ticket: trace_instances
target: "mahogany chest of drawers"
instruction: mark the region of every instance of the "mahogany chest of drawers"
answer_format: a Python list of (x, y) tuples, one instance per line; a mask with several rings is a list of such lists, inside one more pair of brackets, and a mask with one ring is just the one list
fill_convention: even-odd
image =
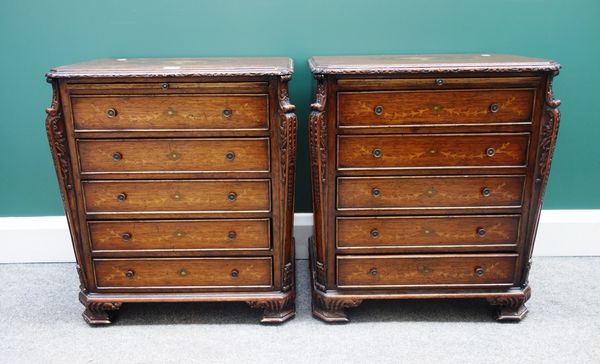
[(357, 306), (365, 299), (483, 298), (498, 307), (498, 320), (520, 320), (528, 312), (524, 304), (530, 296), (528, 277), (534, 240), (559, 122), (558, 100), (553, 99), (551, 83), (560, 66), (550, 61), (515, 56), (469, 55), (314, 57), (308, 62), (316, 81), (316, 94), (310, 117), (310, 149), (315, 227), (310, 243), (313, 286), (313, 315), (327, 322), (347, 322), (344, 308)]
[(53, 87), (52, 105), (47, 110), (46, 126), (73, 242), (81, 285), (80, 300), (86, 308), (82, 316), (90, 325), (111, 323), (109, 313), (127, 302), (241, 301), (264, 310), (262, 322), (283, 322), (295, 315), (294, 300), (295, 290), (292, 229), (297, 119), (288, 97), (288, 82), (294, 69), (289, 58), (205, 58), (201, 59), (119, 59), (94, 61), (52, 69), (47, 76)]

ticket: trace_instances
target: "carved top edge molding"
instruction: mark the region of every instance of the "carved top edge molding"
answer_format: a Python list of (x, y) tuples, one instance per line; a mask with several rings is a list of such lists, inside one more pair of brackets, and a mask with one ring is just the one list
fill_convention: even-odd
[(485, 73), (502, 72), (547, 72), (558, 71), (561, 66), (555, 61), (508, 55), (482, 54), (449, 54), (447, 55), (402, 55), (317, 57), (309, 58), (308, 63), (312, 73), (317, 74), (403, 74), (426, 73), (458, 73), (481, 72)]
[(286, 57), (248, 57), (218, 58), (131, 58), (101, 59), (53, 68), (46, 74), (46, 78), (81, 78), (150, 77), (188, 77), (221, 76), (284, 76), (293, 74), (294, 70), (293, 60)]

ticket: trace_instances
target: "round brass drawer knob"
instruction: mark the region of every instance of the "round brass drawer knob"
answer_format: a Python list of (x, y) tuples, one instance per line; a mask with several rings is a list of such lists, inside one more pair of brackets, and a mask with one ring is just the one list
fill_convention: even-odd
[(384, 110), (383, 107), (384, 106), (378, 105), (374, 107), (374, 111), (375, 115), (379, 115), (378, 116), (382, 115)]
[(228, 236), (229, 241), (230, 240), (235, 240), (237, 236), (237, 235), (235, 231), (229, 231), (227, 236)]
[(437, 79), (436, 78), (435, 83), (438, 86), (442, 86), (444, 84), (444, 80), (442, 79)]
[(181, 276), (187, 276), (189, 273), (190, 272), (183, 268), (179, 270), (178, 273)]
[(482, 267), (476, 267), (474, 271), (475, 275), (478, 277), (482, 277), (484, 275), (485, 271)]
[(229, 201), (235, 201), (237, 198), (237, 194), (235, 192), (232, 192), (228, 193), (227, 197)]
[(378, 275), (378, 270), (375, 268), (371, 268), (368, 272), (369, 275), (374, 276)]
[(118, 195), (117, 193), (116, 199), (121, 202), (125, 201), (127, 199), (127, 195), (124, 193), (119, 193)]
[(380, 232), (376, 229), (372, 229), (370, 232), (370, 234), (371, 238), (375, 239), (379, 237), (380, 236)]
[(378, 188), (373, 188), (372, 191), (372, 196), (375, 197), (379, 197), (381, 194), (381, 190)]
[(486, 234), (486, 230), (482, 227), (478, 227), (476, 231), (477, 235), (480, 237), (484, 237)]
[(233, 161), (235, 159), (235, 155), (234, 152), (227, 152), (226, 155), (226, 159), (229, 161)]
[(496, 152), (494, 148), (490, 147), (488, 148), (487, 148), (485, 152), (488, 157), (490, 157), (494, 156)]
[(232, 116), (233, 111), (231, 109), (227, 108), (228, 109), (224, 109), (222, 113), (224, 117), (228, 118)]
[(122, 160), (122, 154), (118, 152), (114, 152), (112, 156), (113, 160), (118, 161)]
[(492, 103), (494, 104), (491, 104), (489, 108), (490, 112), (495, 113), (497, 113), (499, 111), (500, 107), (497, 103)]
[(165, 83), (167, 82), (161, 84), (161, 89), (165, 90), (169, 88), (169, 83)]
[(132, 279), (133, 278), (135, 274), (133, 270), (129, 270), (125, 272), (125, 277), (129, 279)]
[(377, 148), (372, 151), (372, 153), (373, 157), (378, 158), (380, 158), (382, 155), (382, 150), (378, 148)]
[(132, 238), (132, 234), (128, 232), (126, 232), (121, 235), (122, 240), (126, 241), (130, 241)]
[(112, 118), (116, 117), (117, 113), (117, 110), (113, 108), (110, 108), (106, 110), (106, 115), (108, 118)]
[(484, 197), (489, 197), (491, 194), (491, 189), (487, 187), (483, 187), (485, 188), (482, 188), (481, 193)]
[(230, 276), (233, 278), (237, 278), (239, 275), (239, 271), (235, 269), (234, 269), (230, 272)]

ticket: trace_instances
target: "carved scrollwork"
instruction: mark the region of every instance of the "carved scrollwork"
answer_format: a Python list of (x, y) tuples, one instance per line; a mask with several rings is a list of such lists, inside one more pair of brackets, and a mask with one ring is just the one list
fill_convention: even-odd
[(525, 288), (522, 295), (512, 295), (500, 296), (487, 299), (489, 304), (495, 306), (500, 306), (513, 309), (516, 309), (523, 305), (527, 301), (528, 301), (531, 296), (531, 291), (530, 287)]
[(554, 99), (552, 87), (553, 78), (559, 73), (556, 70), (553, 74), (549, 75), (547, 80), (545, 100), (541, 130), (538, 163), (538, 170), (536, 182), (542, 184), (542, 189), (540, 199), (543, 199), (544, 188), (548, 178), (555, 144), (559, 126), (560, 114), (558, 108), (562, 102), (558, 99)]
[(281, 238), (285, 245), (284, 249), (286, 256), (284, 262), (287, 262), (283, 270), (282, 291), (289, 291), (293, 286), (293, 251), (294, 247), (293, 240), (294, 184), (295, 180), (295, 164), (297, 144), (297, 118), (294, 112), (296, 107), (290, 103), (288, 89), (288, 82), (291, 77), (290, 75), (280, 76), (280, 81), (278, 85), (279, 117), (279, 138), (281, 189), (283, 197), (280, 202), (281, 210)]
[(289, 294), (281, 298), (268, 300), (252, 301), (248, 301), (246, 302), (251, 308), (256, 309), (263, 309), (275, 312), (276, 311), (280, 311), (287, 307), (294, 302), (294, 295)]
[(282, 286), (282, 291), (286, 292), (290, 290), (294, 287), (295, 278), (294, 265), (291, 261), (284, 265), (283, 271)]
[(357, 307), (362, 303), (363, 299), (356, 299), (336, 297), (326, 297), (317, 293), (313, 294), (314, 303), (316, 306), (325, 311), (339, 312), (346, 308), (350, 308)]
[(315, 222), (313, 242), (314, 246), (313, 253), (313, 275), (314, 285), (323, 291), (325, 288), (325, 266), (323, 262), (325, 257), (324, 248), (325, 230), (327, 225), (325, 209), (326, 194), (327, 188), (327, 140), (327, 123), (326, 114), (327, 92), (328, 87), (326, 78), (322, 75), (313, 75), (317, 81), (317, 85), (315, 95), (315, 100), (311, 105), (311, 112), (309, 118), (309, 133), (311, 169), (313, 200), (313, 209)]
[(81, 266), (80, 240), (79, 229), (77, 222), (77, 216), (74, 205), (74, 183), (72, 167), (69, 155), (64, 115), (63, 114), (58, 81), (54, 79), (46, 79), (52, 86), (52, 98), (51, 105), (46, 110), (47, 116), (45, 121), (45, 125), (51, 152), (60, 187), (60, 193), (65, 209), (73, 242), (74, 250), (78, 263), (76, 267), (80, 282), (80, 290), (85, 293), (88, 291), (85, 285), (85, 272)]
[(83, 313), (83, 316), (86, 322), (91, 325), (111, 324), (111, 319), (108, 311), (115, 311), (120, 309), (123, 303), (119, 302), (112, 302), (94, 301), (89, 299), (84, 293), (80, 292), (79, 297), (80, 302), (86, 307)]
[(294, 293), (289, 293), (282, 297), (268, 300), (247, 301), (246, 303), (252, 308), (257, 309), (263, 309), (263, 317), (261, 321), (263, 323), (281, 323), (290, 319), (295, 316), (295, 307), (294, 303), (295, 295)]
[[(72, 172), (70, 161), (68, 155), (66, 130), (60, 100), (58, 85), (56, 81), (48, 80), (52, 85), (53, 93), (51, 106), (45, 110), (47, 114), (46, 123), (46, 129), (57, 172), (64, 186), (67, 191), (72, 190), (73, 186)], [(66, 201), (66, 195), (61, 191), (63, 201)]]

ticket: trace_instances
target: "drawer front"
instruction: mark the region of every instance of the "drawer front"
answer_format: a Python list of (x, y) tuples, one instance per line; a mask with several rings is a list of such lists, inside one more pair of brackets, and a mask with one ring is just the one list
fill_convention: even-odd
[(178, 251), (224, 251), (247, 250), (270, 250), (270, 223), (268, 219), (220, 219), (218, 220), (157, 221), (88, 221), (92, 249), (94, 252), (159, 251), (169, 252)]
[(186, 259), (95, 259), (94, 264), (97, 286), (101, 288), (136, 287), (266, 287), (272, 286), (272, 263), (269, 257), (259, 258), (208, 258)]
[(165, 212), (266, 212), (270, 211), (270, 185), (269, 180), (197, 180), (193, 181), (95, 181), (83, 182), (83, 188), (86, 211), (90, 213), (142, 213)]
[(268, 95), (200, 95), (138, 96), (72, 97), (72, 106), (75, 129), (80, 130), (140, 130), (163, 129), (208, 130), (229, 130), (268, 129)]
[(340, 288), (367, 287), (453, 286), (513, 285), (515, 266), (517, 258), (516, 254), (480, 254), (476, 255), (438, 255), (416, 256), (412, 255), (380, 256), (337, 256), (337, 283)]
[(338, 92), (338, 123), (340, 127), (378, 127), (421, 125), (427, 124), (442, 125), (461, 125), (511, 123), (530, 123), (534, 98), (534, 89), (506, 89), (504, 90), (455, 90), (433, 91), (400, 91), (378, 92)]
[(337, 205), (340, 210), (349, 209), (407, 209), (442, 208), (497, 207), (521, 207), (525, 176), (440, 176), (438, 177), (349, 177), (338, 178), (338, 188)]
[(227, 172), (237, 171), (264, 172), (269, 172), (269, 138), (252, 138), (250, 139), (169, 139), (103, 140), (79, 140), (78, 143), (82, 173), (139, 172)]
[(389, 135), (367, 136), (338, 136), (338, 169), (397, 169), (420, 168), (467, 167), (526, 167), (529, 134), (477, 134), (473, 135), (464, 134), (460, 135)]
[(468, 248), (479, 249), (492, 246), (498, 246), (516, 248), (517, 244), (520, 216), (516, 215), (457, 216), (393, 217), (337, 217), (337, 234), (336, 239), (338, 250), (348, 250), (360, 248), (372, 249), (379, 248), (396, 248), (400, 249), (417, 248), (425, 250), (435, 248)]

